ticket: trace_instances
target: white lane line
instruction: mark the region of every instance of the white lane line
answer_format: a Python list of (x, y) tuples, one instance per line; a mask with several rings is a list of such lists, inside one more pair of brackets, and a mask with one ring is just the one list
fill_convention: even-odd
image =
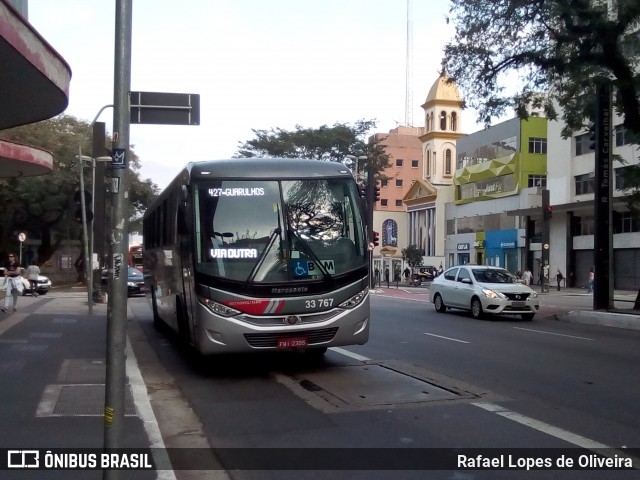
[(471, 403), (473, 405), (511, 420), (533, 429), (575, 445), (582, 448), (590, 450), (602, 455), (612, 458), (616, 456), (630, 458), (637, 469), (640, 465), (640, 459), (634, 457), (630, 455), (623, 449), (617, 449), (563, 429), (512, 411), (502, 406), (490, 403), (481, 403)]
[(466, 344), (469, 344), (470, 342), (458, 339), (447, 337), (429, 333), (423, 333), (426, 335), (448, 340)]
[(593, 341), (593, 339), (589, 338), (570, 335), (562, 334), (557, 333), (532, 329), (523, 328), (519, 327), (512, 327), (515, 329), (545, 334), (559, 336), (570, 338), (585, 340), (589, 341)]
[(342, 348), (336, 347), (330, 347), (330, 351), (331, 350), (335, 352), (346, 356), (362, 362), (368, 361), (372, 360), (370, 358), (354, 353)]

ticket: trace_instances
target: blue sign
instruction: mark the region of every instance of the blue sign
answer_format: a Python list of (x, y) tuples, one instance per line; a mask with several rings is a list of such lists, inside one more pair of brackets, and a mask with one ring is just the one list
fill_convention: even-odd
[(296, 260), (292, 262), (292, 269), (293, 277), (307, 277), (309, 274), (309, 269), (308, 262), (304, 260)]
[(112, 168), (117, 169), (125, 169), (128, 167), (127, 162), (126, 149), (114, 149), (112, 157)]

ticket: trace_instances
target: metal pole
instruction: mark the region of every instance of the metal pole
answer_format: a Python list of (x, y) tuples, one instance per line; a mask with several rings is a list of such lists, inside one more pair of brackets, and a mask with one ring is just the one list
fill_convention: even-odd
[(90, 274), (90, 266), (88, 260), (88, 234), (86, 213), (87, 215), (86, 205), (84, 179), (84, 160), (82, 156), (82, 146), (80, 141), (79, 148), (79, 152), (78, 156), (79, 164), (80, 190), (81, 213), (82, 219), (83, 244), (82, 249), (82, 254), (84, 259), (85, 281), (87, 289), (88, 305), (88, 312), (91, 316), (93, 312), (92, 291), (92, 282)]
[[(109, 281), (109, 290), (107, 324), (107, 346), (104, 421), (104, 445), (106, 449), (122, 448), (124, 434), (124, 404), (126, 376), (125, 363), (127, 308), (127, 265), (126, 258), (128, 247), (128, 196), (127, 167), (129, 151), (129, 133), (130, 127), (129, 98), (131, 75), (132, 0), (116, 0), (114, 72), (114, 118), (113, 125), (114, 133), (112, 169), (113, 183), (116, 188), (112, 193), (111, 228), (111, 277)], [(104, 470), (104, 479), (119, 478), (119, 470)]]

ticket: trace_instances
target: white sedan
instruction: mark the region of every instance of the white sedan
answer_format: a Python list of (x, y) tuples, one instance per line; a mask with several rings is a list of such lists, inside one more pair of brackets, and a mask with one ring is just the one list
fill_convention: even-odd
[(430, 287), (430, 299), (437, 311), (441, 313), (450, 308), (469, 310), (474, 318), (481, 318), (484, 314), (519, 315), (525, 320), (532, 320), (539, 309), (539, 301), (537, 293), (529, 287), (519, 282), (516, 277), (504, 268), (488, 266), (468, 265), (450, 267), (434, 279)]

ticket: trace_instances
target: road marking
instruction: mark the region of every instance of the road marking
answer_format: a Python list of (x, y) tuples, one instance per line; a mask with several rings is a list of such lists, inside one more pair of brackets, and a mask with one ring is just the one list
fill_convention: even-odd
[(584, 340), (593, 341), (593, 339), (589, 338), (570, 335), (562, 334), (557, 333), (532, 329), (523, 328), (519, 327), (512, 327), (515, 329), (533, 332), (535, 333), (539, 333), (551, 335), (559, 336)]
[(515, 412), (496, 404), (475, 402), (471, 404), (473, 405), (511, 420), (577, 446), (589, 450), (613, 459), (616, 456), (629, 458), (633, 461), (634, 468), (640, 468), (640, 459), (634, 457), (630, 455), (623, 449), (615, 449), (609, 446), (549, 424)]
[(336, 347), (330, 347), (330, 351), (331, 350), (335, 352), (346, 356), (362, 362), (370, 361), (371, 359), (367, 357), (354, 353), (342, 348)]
[(469, 344), (470, 342), (458, 339), (447, 337), (429, 333), (423, 333), (426, 335), (448, 340), (466, 344)]

